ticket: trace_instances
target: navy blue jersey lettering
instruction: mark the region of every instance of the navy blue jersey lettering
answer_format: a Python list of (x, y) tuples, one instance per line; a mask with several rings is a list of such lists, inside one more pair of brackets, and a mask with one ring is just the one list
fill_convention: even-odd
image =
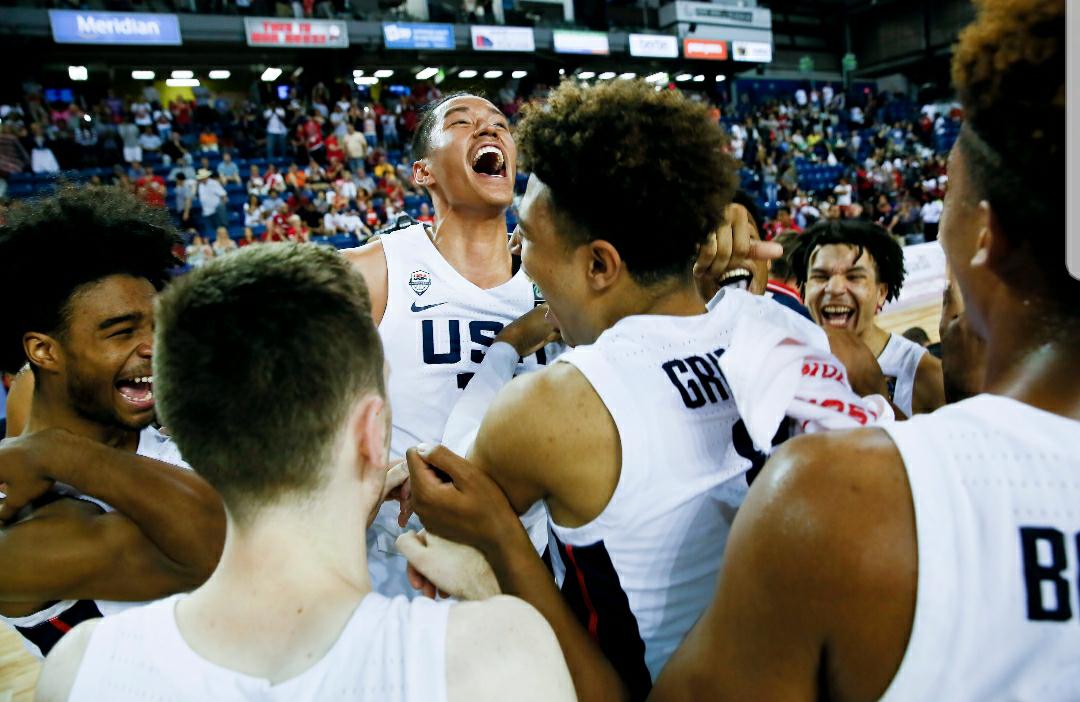
[[(1066, 622), (1072, 617), (1071, 596), (1069, 583), (1064, 574), (1068, 566), (1065, 535), (1059, 530), (1048, 527), (1020, 527), (1020, 534), (1026, 593), (1028, 620)], [(1048, 558), (1040, 556), (1040, 544), (1044, 544), (1042, 550), (1048, 552)], [(1080, 545), (1080, 533), (1076, 538)], [(1053, 597), (1046, 597), (1050, 592)]]

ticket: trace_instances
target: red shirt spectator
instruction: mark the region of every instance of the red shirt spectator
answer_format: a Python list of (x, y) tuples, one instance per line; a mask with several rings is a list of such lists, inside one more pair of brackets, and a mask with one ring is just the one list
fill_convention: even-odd
[(146, 203), (154, 207), (165, 207), (166, 188), (164, 178), (148, 172), (135, 181), (135, 191)]
[(330, 162), (344, 162), (345, 158), (345, 153), (336, 136), (332, 133), (325, 139), (325, 145), (327, 157)]

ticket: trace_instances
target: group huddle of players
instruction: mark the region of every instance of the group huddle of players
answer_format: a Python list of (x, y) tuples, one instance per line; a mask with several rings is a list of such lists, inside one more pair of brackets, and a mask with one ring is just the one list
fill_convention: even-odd
[[(950, 157), (950, 187), (939, 235), (951, 270), (942, 323), (943, 363), (874, 325), (875, 314), (903, 283), (902, 251), (872, 224), (828, 223), (805, 232), (789, 257), (811, 319), (770, 298), (753, 279), (780, 247), (759, 240), (753, 219), (736, 198), (737, 169), (706, 110), (678, 93), (627, 80), (587, 88), (568, 81), (526, 112), (512, 135), (506, 117), (484, 98), (455, 93), (429, 106), (413, 143), (413, 179), (433, 197), (436, 226), (409, 225), (355, 251), (291, 244), (251, 247), (170, 282), (176, 232), (164, 216), (115, 191), (69, 190), (13, 210), (0, 235), (0, 369), (20, 372), (9, 402), (9, 437), (0, 447), (0, 615), (44, 661), (37, 693), (41, 700), (154, 700), (1077, 699), (1080, 693), (1080, 321), (1056, 233), (1065, 230), (1065, 181), (1037, 177), (1065, 164), (1065, 0), (984, 0), (956, 48), (952, 73), (967, 119)], [(520, 152), (532, 173), (508, 247), (505, 223)]]

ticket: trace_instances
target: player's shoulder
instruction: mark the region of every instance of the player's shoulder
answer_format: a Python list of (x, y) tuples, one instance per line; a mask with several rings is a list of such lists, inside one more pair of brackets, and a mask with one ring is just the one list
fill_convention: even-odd
[(352, 264), (360, 268), (362, 273), (364, 268), (378, 264), (385, 268), (385, 252), (382, 239), (377, 239), (358, 247), (343, 249), (339, 252)]
[(447, 630), (448, 697), (449, 701), (506, 698), (525, 700), (575, 700), (573, 686), (557, 640), (549, 624), (535, 608), (518, 598), (504, 595), (481, 601), (455, 604), (450, 612)]
[(62, 637), (52, 650), (42, 665), (35, 697), (38, 702), (62, 702), (69, 699), (80, 668), (93, 634), (101, 620), (91, 619), (80, 624)]
[(514, 431), (514, 427), (531, 433), (535, 428), (523, 425), (524, 420), (539, 420), (549, 433), (556, 435), (563, 434), (565, 428), (581, 422), (596, 411), (604, 409), (603, 402), (583, 373), (570, 363), (557, 362), (541, 370), (516, 377), (501, 390), (486, 415), (499, 422), (506, 431)]
[(816, 568), (817, 572), (843, 577), (865, 568), (865, 555), (876, 551), (882, 554), (896, 552), (901, 559), (906, 559), (905, 543), (914, 542), (914, 510), (903, 459), (889, 435), (881, 428), (863, 428), (801, 436), (786, 442), (773, 454), (754, 483), (740, 514), (749, 513), (746, 521), (755, 525), (760, 537), (779, 552), (787, 552), (794, 558), (803, 553), (817, 564), (826, 563), (830, 566)]

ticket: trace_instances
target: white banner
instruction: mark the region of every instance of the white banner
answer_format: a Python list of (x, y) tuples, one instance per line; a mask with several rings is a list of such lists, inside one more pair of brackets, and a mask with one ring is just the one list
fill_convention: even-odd
[(946, 262), (942, 246), (937, 241), (903, 247), (904, 263), (906, 272), (904, 284), (898, 298), (885, 306), (883, 312), (892, 312), (932, 302), (940, 302), (946, 282)]
[(772, 61), (772, 44), (765, 42), (737, 41), (732, 41), (732, 57), (734, 61), (753, 62), (757, 62), (768, 63)]
[(553, 35), (554, 48), (557, 53), (576, 54), (609, 55), (610, 51), (607, 34), (598, 32), (554, 30)]
[(471, 26), (472, 48), (479, 51), (534, 52), (535, 48), (533, 28), (486, 26)]
[(629, 48), (631, 56), (640, 57), (678, 58), (679, 54), (678, 41), (676, 37), (667, 35), (635, 34), (629, 34)]

